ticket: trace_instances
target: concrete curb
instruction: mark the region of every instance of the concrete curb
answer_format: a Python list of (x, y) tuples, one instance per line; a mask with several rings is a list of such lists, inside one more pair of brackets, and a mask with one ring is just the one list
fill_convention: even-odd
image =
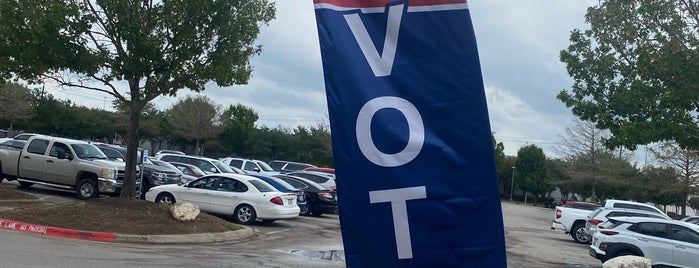
[(64, 238), (96, 241), (113, 242), (150, 243), (156, 244), (175, 243), (199, 243), (216, 242), (245, 239), (254, 236), (254, 231), (250, 228), (243, 225), (244, 229), (219, 233), (208, 233), (177, 235), (134, 235), (76, 230), (45, 226), (14, 221), (10, 220), (0, 219), (0, 229), (5, 229), (42, 235)]
[(26, 223), (16, 221), (0, 219), (0, 228), (36, 234), (58, 237), (86, 240), (99, 241), (114, 241), (117, 234), (98, 232), (91, 232), (76, 230), (66, 229)]
[(181, 235), (139, 235), (117, 234), (114, 241), (117, 242), (144, 243), (163, 244), (172, 243), (198, 243), (217, 242), (246, 239), (255, 235), (252, 229), (244, 226), (244, 229), (219, 233), (205, 233)]

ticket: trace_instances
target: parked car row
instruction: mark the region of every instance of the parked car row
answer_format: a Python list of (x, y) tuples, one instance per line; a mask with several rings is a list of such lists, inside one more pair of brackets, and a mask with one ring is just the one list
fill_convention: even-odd
[[(691, 223), (694, 218), (699, 222), (699, 218), (691, 217), (686, 218), (681, 221), (673, 219), (657, 208), (649, 204), (620, 200), (607, 200), (604, 204), (587, 214), (584, 228), (580, 229), (580, 224), (574, 224), (576, 233), (570, 233), (577, 242), (584, 241), (590, 243), (588, 250), (589, 255), (598, 259), (603, 262), (616, 257), (626, 255), (632, 255), (644, 257), (650, 259), (653, 266), (690, 267), (696, 267), (699, 262), (699, 225)], [(552, 223), (552, 230), (555, 225), (562, 225), (563, 212), (574, 214), (564, 209), (570, 209), (578, 211), (589, 211), (590, 206), (576, 208), (557, 206), (555, 219)], [(575, 238), (583, 233), (586, 238)], [(571, 222), (576, 220), (565, 220)]]
[[(258, 160), (239, 158), (226, 158), (218, 160), (206, 157), (186, 155), (177, 153), (160, 153), (157, 158), (172, 164), (183, 172), (195, 172), (200, 169), (206, 174), (191, 182), (178, 185), (157, 186), (149, 189), (145, 198), (152, 201), (165, 203), (176, 202), (183, 199), (177, 197), (180, 193), (190, 194), (187, 198), (210, 199), (210, 206), (199, 209), (209, 212), (228, 215), (234, 215), (234, 220), (243, 224), (248, 224), (258, 219), (266, 221), (275, 221), (274, 213), (283, 213), (278, 215), (277, 219), (287, 218), (286, 211), (278, 207), (273, 209), (269, 208), (269, 202), (279, 205), (278, 199), (264, 201), (258, 198), (246, 199), (264, 192), (266, 196), (278, 194), (292, 195), (296, 197), (294, 203), (298, 210), (296, 215), (310, 215), (319, 216), (326, 213), (338, 213), (337, 196), (334, 173), (311, 171), (294, 171), (283, 176), (280, 172), (272, 171), (268, 164)], [(203, 187), (199, 186), (203, 180), (211, 182), (214, 177), (218, 180), (227, 180), (232, 179), (241, 180), (241, 176), (246, 178), (248, 182), (255, 184), (257, 188), (248, 187), (243, 190), (222, 194), (222, 190), (215, 187)], [(219, 205), (214, 204), (214, 196), (231, 199), (230, 204), (240, 204), (233, 207), (223, 208)], [(264, 189), (260, 189), (260, 184), (274, 191), (269, 192)], [(242, 205), (248, 205), (243, 211), (237, 209)], [(203, 190), (184, 190), (193, 187)], [(158, 199), (158, 193), (163, 195)], [(246, 181), (240, 181), (243, 185)], [(260, 209), (266, 210), (260, 213)]]
[[(334, 174), (309, 171), (297, 171), (292, 175), (281, 176), (279, 172), (272, 171), (266, 163), (257, 160), (231, 159), (225, 163), (218, 160), (199, 156), (186, 155), (180, 152), (159, 152), (156, 157), (142, 157), (140, 150), (137, 155), (139, 166), (137, 173), (141, 179), (141, 198), (155, 202), (171, 203), (185, 201), (197, 204), (202, 211), (231, 216), (238, 223), (249, 224), (259, 220), (270, 222), (280, 219), (287, 219), (302, 215), (310, 215), (319, 216), (325, 213), (337, 213), (337, 194), (334, 187)], [(30, 158), (45, 159), (47, 163), (64, 163), (70, 167), (77, 160), (115, 168), (102, 170), (102, 176), (98, 173), (93, 181), (90, 177), (81, 177), (77, 182), (49, 181), (34, 179), (35, 175), (30, 175), (32, 162), (28, 161), (21, 174), (0, 173), (0, 177), (19, 180), (21, 186), (28, 187), (35, 183), (58, 187), (73, 188), (81, 199), (95, 198), (101, 192), (118, 195), (123, 185), (124, 163), (127, 156), (127, 149), (123, 146), (87, 142), (57, 138), (35, 134), (26, 134), (7, 141), (7, 146), (0, 151), (4, 155), (2, 163), (13, 167), (21, 159), (25, 160)], [(247, 167), (246, 163), (254, 163), (256, 167)], [(119, 179), (107, 185), (105, 181)], [(246, 170), (236, 167), (239, 163)]]

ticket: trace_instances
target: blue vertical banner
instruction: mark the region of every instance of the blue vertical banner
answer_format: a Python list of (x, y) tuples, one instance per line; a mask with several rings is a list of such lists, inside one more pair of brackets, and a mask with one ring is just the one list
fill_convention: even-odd
[(369, 0), (314, 0), (329, 110), (338, 190), (340, 217), (347, 267), (507, 267), (502, 214), (495, 171), (493, 147), (483, 83), (475, 37), (466, 0), (413, 0), (391, 1)]

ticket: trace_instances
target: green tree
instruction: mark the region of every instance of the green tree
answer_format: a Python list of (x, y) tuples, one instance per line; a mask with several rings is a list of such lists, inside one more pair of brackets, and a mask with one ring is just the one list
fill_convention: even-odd
[(195, 141), (195, 152), (198, 156), (203, 154), (203, 149), (200, 143), (208, 139), (214, 137), (220, 132), (219, 106), (206, 96), (201, 96), (193, 97), (189, 96), (181, 99), (167, 111), (167, 120), (172, 125), (174, 132), (181, 136)]
[(570, 36), (570, 46), (559, 55), (574, 83), (571, 88), (560, 92), (557, 97), (571, 108), (573, 113), (582, 119), (594, 122), (599, 128), (609, 130), (612, 135), (605, 143), (609, 146), (634, 149), (638, 146), (658, 141), (673, 140), (683, 147), (699, 148), (699, 119), (696, 115), (699, 111), (699, 38), (696, 26), (699, 22), (696, 12), (699, 8), (699, 3), (694, 1), (605, 0), (588, 9), (585, 17), (589, 30), (574, 29)]
[(519, 188), (528, 193), (532, 193), (535, 198), (535, 203), (537, 202), (538, 198), (553, 190), (553, 186), (547, 174), (546, 166), (547, 164), (547, 160), (543, 150), (535, 145), (528, 145), (519, 149), (517, 155), (517, 161), (515, 167), (517, 175), (516, 176), (518, 182)]
[(695, 197), (693, 197), (689, 199), (688, 203), (691, 208), (695, 210), (695, 216), (697, 213), (698, 210), (699, 212), (699, 198)]
[(584, 192), (588, 190), (590, 195), (595, 199), (597, 186), (602, 178), (606, 170), (600, 167), (605, 164), (599, 159), (605, 154), (609, 154), (610, 150), (603, 146), (603, 141), (608, 135), (602, 130), (596, 127), (595, 123), (589, 121), (575, 120), (572, 126), (565, 129), (564, 135), (560, 136), (561, 140), (557, 149), (560, 154), (563, 155), (563, 159), (569, 163), (566, 169), (562, 170), (566, 175), (566, 180), (562, 181), (564, 185), (566, 181), (570, 182), (570, 189), (577, 189)]
[(135, 197), (136, 151), (139, 144), (140, 115), (146, 104), (161, 95), (175, 95), (177, 91), (184, 88), (200, 93), (208, 82), (212, 81), (221, 86), (247, 83), (252, 71), (249, 58), (261, 52), (261, 46), (254, 44), (261, 25), (266, 24), (275, 17), (275, 6), (267, 0), (227, 1), (203, 0), (179, 1), (128, 1), (124, 0), (98, 1), (66, 0), (62, 1), (28, 0), (24, 1), (0, 0), (0, 78), (15, 77), (35, 82), (49, 79), (61, 86), (81, 88), (107, 93), (129, 106), (128, 152), (124, 185), (122, 197), (131, 198)]
[(506, 157), (504, 151), (504, 144), (501, 142), (497, 142), (494, 136), (492, 134), (491, 137), (493, 142), (495, 159), (494, 158), (499, 185), (499, 189), (502, 190), (501, 194), (507, 193), (509, 197), (511, 183), (511, 170), (513, 166), (512, 164), (506, 161)]
[(242, 154), (247, 153), (246, 143), (255, 129), (255, 123), (259, 118), (259, 116), (253, 108), (241, 104), (231, 105), (222, 113), (221, 120), (223, 124), (223, 130), (219, 135), (219, 140), (223, 146), (237, 154)]
[(252, 155), (263, 158), (268, 158), (271, 160), (279, 159), (292, 160), (296, 160), (292, 156), (290, 146), (292, 138), (289, 130), (285, 129), (280, 126), (273, 128), (264, 126), (255, 129), (248, 140), (247, 145), (249, 149), (249, 154)]
[(9, 121), (9, 131), (12, 132), (15, 121), (32, 117), (34, 110), (32, 103), (32, 96), (30, 92), (30, 89), (25, 86), (16, 83), (8, 82), (0, 82), (0, 119), (5, 119)]
[[(679, 184), (675, 188), (683, 198), (686, 201), (689, 197), (693, 186), (699, 185), (699, 152), (695, 150), (681, 148), (678, 144), (674, 143), (664, 142), (656, 149), (651, 150), (656, 158), (667, 167), (674, 169), (677, 175), (675, 178), (674, 182)], [(681, 206), (681, 216), (686, 216), (686, 202), (676, 202)]]

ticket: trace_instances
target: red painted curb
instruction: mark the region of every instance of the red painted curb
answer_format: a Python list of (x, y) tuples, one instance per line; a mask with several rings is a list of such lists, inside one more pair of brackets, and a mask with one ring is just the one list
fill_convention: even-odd
[(114, 241), (117, 235), (113, 233), (91, 232), (51, 227), (8, 220), (0, 219), (0, 228), (30, 233), (66, 238), (97, 241)]

